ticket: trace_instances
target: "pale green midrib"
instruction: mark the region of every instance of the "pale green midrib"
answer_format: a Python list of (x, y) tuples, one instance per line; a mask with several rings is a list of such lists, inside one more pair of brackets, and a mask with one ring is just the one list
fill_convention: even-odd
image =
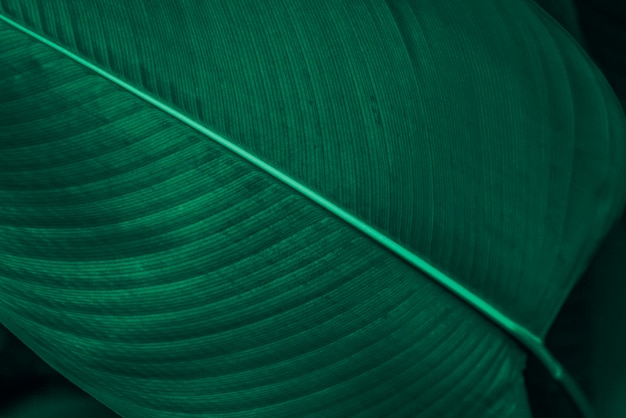
[(542, 339), (524, 327), (509, 318), (493, 306), (418, 256), (359, 219), (240, 147), (164, 103), (154, 98), (54, 42), (49, 40), (5, 16), (0, 14), (1, 20), (68, 57), (87, 68), (137, 96), (177, 119), (286, 184), (365, 234), (429, 276), (435, 281), (486, 317), (510, 335), (541, 361), (554, 379), (558, 381), (568, 395), (575, 404), (583, 418), (597, 418), (590, 403), (576, 382), (544, 345)]

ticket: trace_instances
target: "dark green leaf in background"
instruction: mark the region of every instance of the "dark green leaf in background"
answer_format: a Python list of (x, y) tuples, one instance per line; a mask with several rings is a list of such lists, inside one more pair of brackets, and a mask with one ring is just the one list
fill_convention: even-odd
[(310, 416), (531, 417), (523, 377), (528, 347), (511, 337), (529, 335), (528, 344), (539, 346), (567, 297), (625, 204), (626, 147), (624, 115), (609, 84), (579, 45), (550, 17), (530, 1), (322, 1), (284, 0), (269, 6), (253, 0), (163, 2), (0, 0), (0, 243), (0, 321), (51, 366), (122, 417), (262, 416), (275, 417)]

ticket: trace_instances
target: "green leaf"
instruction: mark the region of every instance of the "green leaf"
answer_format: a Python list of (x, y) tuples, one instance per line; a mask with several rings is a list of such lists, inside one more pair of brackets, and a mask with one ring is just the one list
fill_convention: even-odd
[(538, 357), (588, 417), (593, 413), (574, 381), (542, 343), (561, 306), (626, 202), (620, 180), (626, 173), (625, 116), (607, 82), (583, 50), (552, 18), (531, 1), (286, 1), (273, 8), (250, 0), (161, 2), (0, 0), (0, 322), (55, 369), (122, 417), (261, 416), (312, 416), (531, 417), (522, 374), (528, 352)]

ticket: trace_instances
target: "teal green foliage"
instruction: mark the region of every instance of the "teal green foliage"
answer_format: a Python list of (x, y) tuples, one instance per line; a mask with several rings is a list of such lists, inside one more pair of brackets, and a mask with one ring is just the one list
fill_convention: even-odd
[(318, 1), (288, 0), (276, 8), (251, 0), (165, 2), (0, 0), (0, 322), (56, 371), (123, 418), (370, 416), (441, 418), (531, 418), (524, 372), (529, 356), (547, 368), (547, 375), (587, 418), (594, 416), (586, 401), (584, 372), (569, 374), (543, 345), (558, 315), (626, 203), (626, 123), (615, 92), (585, 50), (549, 15), (529, 0)]

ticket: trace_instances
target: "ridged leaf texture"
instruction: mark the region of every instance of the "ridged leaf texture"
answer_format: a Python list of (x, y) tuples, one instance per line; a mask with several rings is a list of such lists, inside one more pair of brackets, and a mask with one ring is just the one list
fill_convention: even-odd
[(626, 152), (624, 115), (607, 81), (574, 39), (540, 8), (528, 0), (395, 0), (279, 1), (225, 0), (162, 2), (143, 0), (0, 0), (0, 321), (52, 367), (123, 417), (265, 416), (270, 417), (531, 417), (522, 374), (528, 353), (539, 357), (587, 416), (593, 413), (571, 379), (542, 344), (558, 311), (626, 202)]

